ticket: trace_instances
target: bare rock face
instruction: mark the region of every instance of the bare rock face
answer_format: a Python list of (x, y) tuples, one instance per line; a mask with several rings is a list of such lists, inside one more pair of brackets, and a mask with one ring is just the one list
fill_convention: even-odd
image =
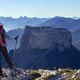
[(72, 42), (72, 36), (70, 32), (66, 29), (60, 28), (62, 29), (58, 28), (60, 29), (48, 27), (28, 27), (28, 25), (25, 29), (25, 31), (22, 38), (21, 43), (20, 49), (21, 48), (25, 47), (24, 48), (39, 49), (48, 49), (52, 47), (54, 48), (56, 44), (60, 44), (64, 46), (65, 48), (69, 48), (71, 46)]
[[(72, 36), (70, 32), (66, 29), (60, 28), (44, 27), (36, 27), (26, 26), (25, 29), (24, 33), (22, 37), (20, 47), (17, 49), (14, 59), (15, 66), (23, 68), (34, 68), (32, 69), (47, 68), (45, 69), (50, 68), (56, 67), (59, 68), (66, 68), (68, 67), (73, 68), (77, 67), (77, 69), (80, 65), (79, 64), (80, 57), (79, 59), (80, 54), (78, 53), (80, 53), (76, 48), (72, 46)], [(76, 59), (77, 57), (77, 61)]]

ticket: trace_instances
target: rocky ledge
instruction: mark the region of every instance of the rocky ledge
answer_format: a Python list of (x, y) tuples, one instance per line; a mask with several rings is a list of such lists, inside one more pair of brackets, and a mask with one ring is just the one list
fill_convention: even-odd
[(75, 70), (71, 69), (59, 69), (55, 70), (57, 69), (53, 70), (45, 70), (41, 69), (35, 70), (31, 70), (27, 69), (29, 70), (18, 68), (14, 71), (13, 75), (14, 73), (14, 75), (11, 76), (9, 73), (11, 71), (8, 69), (3, 69), (3, 74), (5, 75), (6, 73), (6, 76), (1, 78), (0, 80), (80, 80), (80, 69), (76, 70), (75, 68)]

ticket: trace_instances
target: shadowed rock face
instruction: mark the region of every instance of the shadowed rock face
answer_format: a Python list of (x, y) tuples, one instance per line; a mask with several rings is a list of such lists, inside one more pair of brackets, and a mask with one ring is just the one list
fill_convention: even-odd
[(60, 28), (59, 29), (50, 27), (34, 27), (26, 26), (25, 29), (24, 33), (22, 37), (20, 47), (17, 49), (16, 54), (14, 60), (15, 66), (23, 68), (31, 68), (35, 69), (42, 68), (54, 68), (54, 67), (58, 68), (62, 67), (60, 68), (79, 68), (79, 63), (80, 57), (79, 59), (80, 53), (76, 48), (72, 46), (72, 36), (70, 32), (66, 29)]

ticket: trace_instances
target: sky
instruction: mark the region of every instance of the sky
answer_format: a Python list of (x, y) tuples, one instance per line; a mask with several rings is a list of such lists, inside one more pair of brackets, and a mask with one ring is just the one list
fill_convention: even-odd
[(80, 0), (0, 0), (0, 16), (10, 17), (11, 16), (16, 18), (17, 17), (23, 16), (32, 17), (47, 18), (57, 16), (72, 17), (77, 16), (75, 17), (80, 17)]

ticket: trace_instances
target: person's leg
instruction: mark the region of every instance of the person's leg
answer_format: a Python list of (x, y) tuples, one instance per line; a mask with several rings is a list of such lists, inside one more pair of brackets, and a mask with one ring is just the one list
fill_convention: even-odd
[(4, 75), (2, 73), (2, 69), (0, 64), (0, 76)]
[(0, 76), (2, 76), (2, 72), (1, 63), (1, 52), (0, 54)]
[(4, 47), (0, 50), (2, 50), (2, 54), (4, 57), (10, 69), (13, 69), (13, 64), (8, 54), (7, 48), (5, 47)]

